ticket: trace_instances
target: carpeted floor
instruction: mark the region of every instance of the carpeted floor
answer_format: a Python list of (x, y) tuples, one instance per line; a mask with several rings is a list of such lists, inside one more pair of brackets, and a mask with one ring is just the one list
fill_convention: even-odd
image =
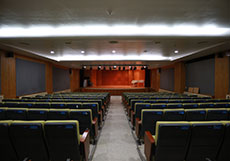
[(141, 160), (136, 149), (136, 144), (132, 136), (130, 127), (129, 127), (127, 119), (123, 108), (122, 101), (120, 96), (111, 96), (111, 101), (109, 110), (108, 115), (101, 133), (94, 156), (92, 160), (95, 161), (141, 161)]

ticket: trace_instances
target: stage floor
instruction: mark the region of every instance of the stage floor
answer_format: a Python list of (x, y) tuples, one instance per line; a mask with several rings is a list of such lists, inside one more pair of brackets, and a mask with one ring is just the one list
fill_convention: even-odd
[(144, 89), (147, 87), (138, 87), (123, 85), (104, 85), (106, 86), (101, 86), (91, 87), (87, 87), (84, 89)]

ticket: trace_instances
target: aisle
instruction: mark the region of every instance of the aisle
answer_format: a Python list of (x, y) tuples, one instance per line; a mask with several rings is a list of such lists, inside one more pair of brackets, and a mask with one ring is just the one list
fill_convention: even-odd
[(136, 144), (132, 136), (130, 128), (125, 114), (120, 96), (111, 96), (111, 101), (108, 115), (101, 133), (101, 135), (97, 145), (97, 148), (94, 155), (93, 160), (94, 161), (141, 161), (137, 151), (136, 148)]

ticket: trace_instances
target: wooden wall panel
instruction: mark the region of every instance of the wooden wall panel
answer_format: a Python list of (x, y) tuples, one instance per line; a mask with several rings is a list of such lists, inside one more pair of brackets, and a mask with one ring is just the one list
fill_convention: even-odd
[(91, 86), (96, 87), (97, 85), (97, 70), (91, 70), (91, 72), (90, 79), (93, 85)]
[(79, 90), (80, 86), (80, 70), (78, 69), (71, 69), (70, 82), (70, 88), (71, 92), (75, 92)]
[(216, 56), (215, 59), (215, 98), (225, 98), (228, 93), (229, 85), (229, 57), (225, 56), (224, 57), (220, 57)]
[(150, 77), (151, 84), (151, 88), (155, 91), (159, 91), (160, 87), (160, 74), (158, 70), (159, 69), (152, 69), (151, 72), (151, 79)]
[(53, 93), (53, 75), (52, 70), (53, 68), (51, 64), (50, 63), (46, 63), (46, 92), (49, 94)]
[(16, 98), (16, 65), (15, 57), (11, 57), (7, 58), (4, 53), (1, 53), (1, 86), (2, 95), (4, 95), (4, 98)]
[(108, 70), (104, 70), (106, 71), (102, 71), (102, 85), (129, 85), (129, 80), (128, 82), (129, 78), (128, 71), (110, 70), (112, 71)]
[(178, 93), (183, 93), (185, 89), (185, 64), (182, 62), (177, 62), (179, 63), (175, 63), (174, 70), (174, 91)]

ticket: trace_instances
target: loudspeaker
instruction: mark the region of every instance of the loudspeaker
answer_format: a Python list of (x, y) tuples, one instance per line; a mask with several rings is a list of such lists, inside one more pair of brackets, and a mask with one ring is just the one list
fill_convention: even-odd
[(72, 70), (73, 69), (69, 68), (69, 74), (72, 74)]
[(10, 58), (14, 57), (14, 53), (12, 52), (7, 52), (6, 54), (5, 52), (5, 57)]
[(158, 73), (161, 73), (161, 68), (159, 68), (158, 71)]
[(223, 58), (224, 56), (224, 54), (222, 53), (220, 53), (216, 56), (219, 58)]
[(150, 79), (150, 73), (151, 75), (150, 69), (145, 69), (145, 87), (150, 87), (151, 84)]

